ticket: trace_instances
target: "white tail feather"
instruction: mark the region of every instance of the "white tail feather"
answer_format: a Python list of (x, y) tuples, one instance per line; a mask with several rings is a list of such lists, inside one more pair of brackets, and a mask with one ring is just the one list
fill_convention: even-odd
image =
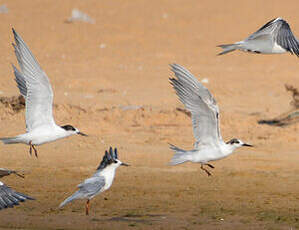
[(237, 49), (238, 45), (239, 44), (227, 44), (225, 45), (221, 45), (217, 46), (220, 47), (224, 50), (222, 52), (217, 55), (222, 55), (233, 51)]
[(1, 141), (5, 144), (11, 144), (20, 143), (18, 137), (12, 137), (10, 138), (0, 138)]
[(176, 153), (173, 156), (173, 157), (170, 162), (171, 165), (175, 165), (185, 163), (183, 162), (189, 161), (190, 157), (189, 157), (192, 153), (188, 151), (181, 149), (171, 144), (170, 145), (170, 149), (171, 149)]

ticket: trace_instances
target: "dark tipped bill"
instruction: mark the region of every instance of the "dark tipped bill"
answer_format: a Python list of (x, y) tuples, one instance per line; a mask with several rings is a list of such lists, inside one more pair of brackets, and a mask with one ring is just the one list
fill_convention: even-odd
[(84, 136), (88, 136), (88, 135), (81, 132), (79, 132), (76, 134)]
[(130, 166), (130, 165), (122, 162), (121, 165), (122, 166)]
[(245, 143), (241, 146), (253, 147), (253, 145), (247, 144)]

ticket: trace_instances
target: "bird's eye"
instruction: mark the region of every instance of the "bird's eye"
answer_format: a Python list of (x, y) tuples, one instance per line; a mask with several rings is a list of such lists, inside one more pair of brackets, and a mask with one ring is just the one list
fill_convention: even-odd
[(119, 163), (116, 161), (114, 161), (114, 163)]

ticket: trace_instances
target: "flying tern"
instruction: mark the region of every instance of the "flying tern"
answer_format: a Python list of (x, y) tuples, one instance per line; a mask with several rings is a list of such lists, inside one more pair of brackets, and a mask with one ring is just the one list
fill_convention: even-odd
[(241, 50), (241, 51), (258, 53), (267, 54), (278, 54), (288, 52), (295, 55), (299, 56), (299, 42), (293, 34), (288, 23), (284, 19), (280, 18), (277, 18), (270, 21), (263, 26), (257, 31), (244, 40), (237, 42), (233, 44), (219, 45), (223, 50), (219, 55), (225, 54), (231, 52), (235, 50)]
[(177, 78), (170, 78), (170, 82), (175, 90), (180, 100), (191, 114), (193, 129), (193, 131), (196, 141), (192, 150), (184, 150), (170, 144), (170, 147), (175, 153), (170, 163), (172, 165), (180, 164), (188, 161), (201, 164), (201, 169), (205, 171), (210, 177), (211, 173), (203, 166), (206, 165), (211, 168), (215, 168), (209, 162), (221, 159), (233, 153), (234, 150), (240, 147), (245, 146), (252, 147), (252, 145), (244, 143), (240, 140), (235, 138), (225, 143), (221, 137), (219, 123), (219, 109), (216, 101), (206, 87), (205, 87), (187, 70), (183, 67), (177, 64), (171, 64), (171, 69)]
[(76, 128), (70, 125), (59, 126), (55, 123), (52, 112), (53, 102), (53, 91), (46, 73), (43, 71), (35, 58), (23, 40), (13, 28), (12, 30), (14, 35), (15, 43), (13, 46), (18, 63), (20, 67), (20, 71), (13, 65), (15, 80), (21, 94), (25, 99), (26, 107), (26, 133), (13, 137), (0, 138), (1, 141), (5, 144), (23, 143), (30, 146), (29, 153), (32, 154), (32, 149), (33, 149), (36, 157), (38, 156), (35, 146), (54, 141), (58, 139), (70, 136), (76, 134), (87, 136), (87, 135), (81, 132)]

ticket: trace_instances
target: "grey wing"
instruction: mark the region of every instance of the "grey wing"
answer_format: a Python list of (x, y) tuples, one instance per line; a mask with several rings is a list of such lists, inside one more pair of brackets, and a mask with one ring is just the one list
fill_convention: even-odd
[(260, 39), (272, 39), (274, 36), (274, 31), (278, 28), (279, 22), (279, 18), (276, 18), (268, 22), (259, 29), (254, 33), (247, 38), (246, 37), (245, 41), (249, 40)]
[(191, 112), (192, 118), (193, 131), (196, 141), (201, 144), (207, 143), (211, 144), (216, 142), (218, 140), (223, 140), (220, 133), (219, 122), (219, 110), (217, 104), (215, 100), (206, 87), (205, 87), (188, 71), (183, 67), (176, 64), (172, 64), (170, 69), (174, 72), (177, 79), (174, 78), (170, 79), (171, 83), (173, 86), (182, 103), (184, 104), (187, 110)]
[(43, 71), (31, 52), (21, 37), (13, 30), (14, 38), (16, 44), (13, 44), (15, 51), (16, 56), (20, 67), (21, 72), (15, 67), (13, 66), (16, 81), (19, 88), (21, 94), (25, 97), (26, 103), (26, 122), (27, 132), (38, 126), (45, 124), (55, 124), (52, 113), (53, 93), (49, 80), (44, 71)]
[(105, 178), (102, 176), (94, 176), (92, 177), (87, 179), (82, 183), (78, 185), (79, 191), (77, 191), (85, 197), (92, 197), (96, 195), (97, 193), (101, 192), (105, 185)]
[(298, 41), (293, 34), (288, 23), (286, 21), (282, 20), (281, 19), (279, 29), (277, 30), (276, 37), (276, 42), (281, 46), (292, 54), (296, 54), (299, 58), (299, 43)]
[(0, 209), (11, 208), (16, 205), (19, 205), (20, 202), (23, 202), (27, 200), (33, 200), (35, 199), (26, 195), (15, 191), (0, 181)]

